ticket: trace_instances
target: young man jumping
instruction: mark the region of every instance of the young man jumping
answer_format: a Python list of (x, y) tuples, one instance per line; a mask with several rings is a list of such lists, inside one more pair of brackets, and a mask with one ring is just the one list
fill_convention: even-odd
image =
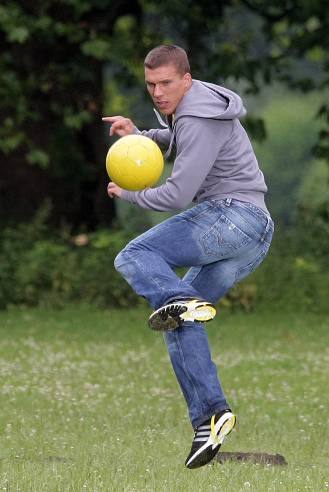
[[(136, 192), (127, 191), (110, 182), (107, 189), (109, 196), (124, 199), (146, 209), (164, 211), (184, 209), (194, 201), (194, 206), (166, 220), (130, 242), (115, 258), (115, 267), (138, 294), (146, 298), (154, 310), (149, 319), (151, 329), (163, 331), (172, 365), (187, 403), (190, 419), (195, 432), (191, 450), (185, 463), (188, 468), (196, 468), (207, 464), (217, 453), (224, 439), (232, 430), (236, 421), (224, 394), (211, 356), (204, 324), (217, 314), (214, 305), (231, 287), (251, 273), (266, 257), (275, 227), (263, 199), (267, 188), (248, 137), (239, 119), (246, 114), (240, 97), (228, 89), (210, 83), (192, 79), (188, 58), (184, 49), (173, 45), (161, 45), (149, 52), (144, 61), (146, 86), (154, 104), (167, 120), (163, 128), (140, 132), (130, 119), (120, 116), (104, 117), (103, 121), (111, 123), (110, 135), (124, 136), (133, 133), (140, 133), (151, 138), (163, 149), (167, 150), (166, 157), (175, 151), (176, 156), (171, 176), (159, 187)], [(182, 279), (173, 270), (182, 266), (191, 267)]]

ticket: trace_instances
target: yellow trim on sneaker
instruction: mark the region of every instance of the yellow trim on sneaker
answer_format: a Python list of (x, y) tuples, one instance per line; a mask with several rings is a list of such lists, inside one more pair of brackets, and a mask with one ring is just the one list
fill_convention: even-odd
[(215, 443), (220, 444), (221, 444), (215, 431), (215, 416), (214, 414), (211, 418), (211, 424), (210, 422), (211, 431), (211, 435)]
[(219, 444), (220, 445), (222, 444), (224, 439), (233, 429), (235, 425), (236, 421), (236, 416), (232, 414), (232, 416), (225, 421), (221, 428), (218, 434), (222, 434), (220, 439), (215, 430), (215, 415), (212, 416), (210, 425), (211, 429), (211, 436), (215, 444)]
[(195, 321), (204, 322), (212, 320), (216, 314), (216, 308), (209, 303), (210, 302), (204, 301), (193, 300), (186, 304), (187, 310), (179, 316), (183, 321)]

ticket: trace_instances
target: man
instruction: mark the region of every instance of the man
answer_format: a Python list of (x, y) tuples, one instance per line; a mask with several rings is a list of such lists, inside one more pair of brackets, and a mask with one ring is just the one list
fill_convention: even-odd
[[(111, 123), (110, 135), (124, 136), (133, 133), (141, 133), (151, 138), (169, 154), (176, 148), (176, 157), (172, 173), (165, 183), (158, 187), (137, 192), (123, 190), (111, 181), (108, 186), (108, 196), (124, 199), (145, 208), (161, 211), (184, 209), (194, 200), (194, 206), (157, 225), (128, 244), (115, 260), (115, 266), (138, 294), (146, 298), (154, 310), (148, 322), (151, 328), (163, 331), (172, 365), (187, 403), (190, 419), (195, 432), (191, 450), (185, 462), (188, 469), (206, 465), (217, 453), (224, 439), (234, 427), (236, 418), (230, 409), (220, 384), (215, 365), (212, 361), (206, 333), (203, 322), (211, 320), (215, 314), (214, 304), (236, 283), (242, 280), (260, 264), (268, 252), (273, 232), (273, 224), (264, 201), (267, 188), (248, 137), (239, 120), (246, 113), (240, 97), (228, 90), (212, 84), (192, 79), (187, 55), (182, 48), (170, 44), (153, 48), (144, 61), (146, 86), (155, 105), (166, 118), (165, 128), (139, 132), (131, 120), (121, 116), (105, 117), (104, 121)], [(177, 276), (173, 269), (182, 266), (191, 267), (182, 280)]]

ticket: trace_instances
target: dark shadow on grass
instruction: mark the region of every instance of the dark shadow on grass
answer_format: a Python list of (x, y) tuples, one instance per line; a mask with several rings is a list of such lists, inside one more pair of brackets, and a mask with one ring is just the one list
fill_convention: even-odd
[(62, 463), (66, 463), (72, 461), (72, 459), (64, 457), (58, 456), (47, 456), (49, 457), (45, 457), (42, 461), (44, 461), (50, 463), (57, 463), (55, 462)]
[(249, 463), (265, 465), (273, 465), (280, 466), (287, 465), (285, 458), (279, 454), (271, 454), (259, 452), (223, 452), (217, 454), (215, 460), (222, 464), (226, 462), (243, 463)]

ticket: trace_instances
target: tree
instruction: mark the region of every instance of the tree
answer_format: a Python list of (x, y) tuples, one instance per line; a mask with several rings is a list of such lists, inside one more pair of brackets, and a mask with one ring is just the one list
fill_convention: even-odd
[[(13, 0), (3, 2), (0, 7), (0, 96), (3, 119), (0, 131), (1, 170), (0, 179), (2, 222), (8, 216), (16, 220), (30, 217), (46, 196), (50, 196), (54, 205), (54, 217), (57, 222), (62, 218), (76, 225), (85, 223), (90, 227), (101, 222), (108, 222), (113, 215), (113, 202), (107, 200), (104, 192), (106, 180), (104, 166), (105, 142), (101, 120), (104, 97), (103, 71), (105, 63), (113, 63), (118, 54), (113, 45), (118, 22), (130, 14), (136, 21), (140, 15), (140, 8), (137, 1), (123, 0), (112, 1), (100, 0), (87, 1), (81, 0), (46, 0), (21, 2)], [(130, 29), (130, 36), (134, 37), (134, 29)]]
[[(54, 207), (53, 217), (57, 223), (63, 219), (76, 226), (84, 224), (90, 228), (109, 221), (114, 215), (113, 206), (104, 193), (106, 179), (104, 167), (106, 148), (105, 133), (100, 119), (105, 98), (106, 74), (110, 74), (112, 85), (111, 101), (106, 104), (111, 110), (122, 83), (131, 92), (142, 94), (143, 75), (142, 62), (145, 53), (156, 44), (168, 42), (183, 45), (191, 56), (194, 76), (230, 84), (243, 83), (245, 92), (256, 93), (264, 85), (278, 80), (299, 91), (328, 89), (329, 22), (325, 0), (279, 0), (269, 3), (258, 0), (229, 0), (222, 2), (192, 0), (157, 2), (153, 0), (35, 0), (5, 0), (0, 7), (0, 105), (3, 121), (0, 130), (0, 199), (1, 213), (0, 220), (29, 218), (45, 197), (50, 196)], [(328, 134), (329, 106), (324, 104), (317, 110), (324, 122), (316, 149), (319, 156), (328, 157)], [(253, 117), (246, 122), (249, 128), (259, 139), (266, 134), (261, 118)]]
[[(316, 141), (320, 123), (314, 119), (314, 104), (320, 105), (320, 98), (313, 95), (300, 96), (282, 89), (274, 91), (272, 87), (271, 96), (259, 114), (264, 120), (268, 133), (268, 138), (262, 142), (255, 142), (254, 147), (269, 186), (269, 189), (266, 200), (274, 220), (279, 227), (290, 227), (295, 224), (300, 210), (299, 204), (305, 204), (300, 190), (304, 188), (304, 180), (310, 181), (313, 175), (312, 170), (316, 168), (318, 164), (314, 157), (311, 150)], [(314, 193), (317, 198), (313, 202), (326, 200), (326, 193)], [(328, 183), (324, 180), (319, 186), (319, 190)], [(314, 213), (317, 208), (313, 207)]]
[[(144, 0), (144, 9), (148, 17), (148, 23), (156, 26), (158, 40), (176, 40), (184, 45), (191, 56), (196, 77), (207, 77), (212, 80), (225, 81), (233, 84), (237, 81), (243, 82), (246, 93), (258, 93), (263, 86), (279, 81), (293, 89), (306, 92), (316, 90), (325, 92), (329, 85), (329, 13), (326, 0), (279, 0), (268, 2), (261, 0), (233, 0), (222, 2), (188, 0), (182, 3), (171, 0), (156, 3), (152, 0)], [(317, 110), (323, 124), (316, 150), (319, 155), (329, 158), (328, 136), (329, 105), (323, 103)], [(255, 119), (251, 122), (251, 129), (255, 131), (258, 137), (264, 136), (264, 128), (259, 120)]]

